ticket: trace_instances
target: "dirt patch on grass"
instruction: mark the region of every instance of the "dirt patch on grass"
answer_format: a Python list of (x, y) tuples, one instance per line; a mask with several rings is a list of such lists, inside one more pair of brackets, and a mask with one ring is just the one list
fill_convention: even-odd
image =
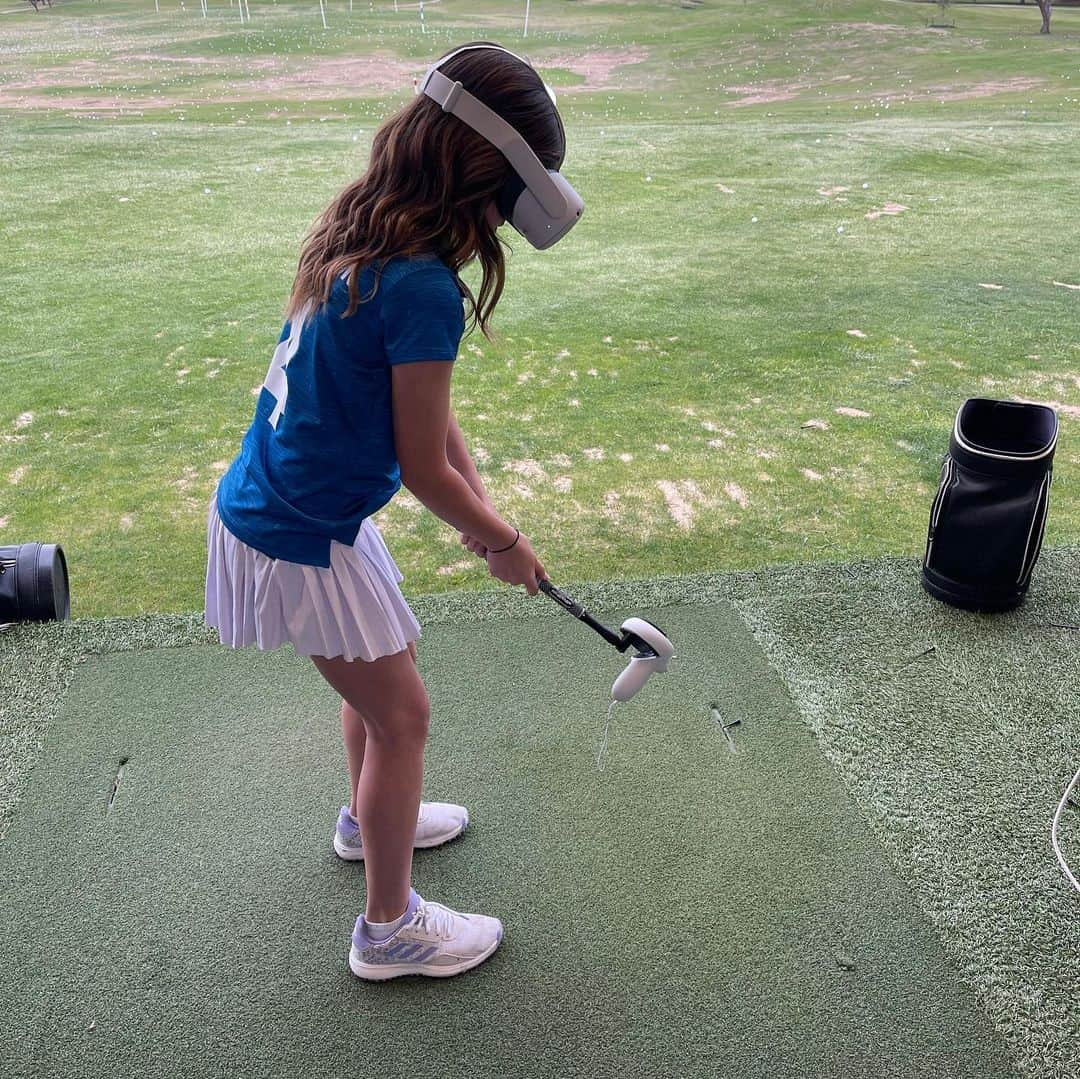
[[(292, 58), (262, 57), (245, 59), (240, 77), (234, 59), (132, 53), (103, 62), (80, 60), (47, 68), (0, 86), (0, 108), (40, 108), (106, 112), (191, 106), (197, 101), (205, 103), (265, 99), (296, 100), (325, 100), (365, 94), (384, 94), (411, 88), (413, 78), (422, 73), (422, 68), (388, 53), (354, 57), (316, 58), (297, 61)], [(160, 81), (159, 93), (131, 92), (125, 88), (133, 82), (153, 84)], [(190, 89), (190, 79), (199, 79), (198, 91)], [(189, 80), (180, 92), (177, 81)], [(72, 92), (47, 93), (49, 89)]]
[(817, 36), (823, 33), (835, 33), (839, 31), (864, 31), (888, 33), (912, 33), (912, 28), (894, 24), (867, 22), (845, 22), (841, 23), (832, 23), (821, 26), (812, 26), (790, 32), (792, 37), (797, 38), (812, 36)]
[[(201, 103), (259, 100), (329, 100), (362, 95), (381, 95), (411, 89), (414, 78), (423, 74), (424, 66), (386, 52), (363, 56), (296, 59), (291, 57), (259, 57), (244, 60), (241, 74), (235, 59), (169, 55), (142, 52), (122, 54), (105, 61), (80, 60), (47, 68), (0, 86), (0, 108), (40, 108), (112, 113), (142, 109), (186, 107)], [(557, 53), (536, 59), (541, 72), (546, 67), (561, 67), (583, 77), (584, 83), (559, 89), (559, 93), (602, 89), (611, 86), (630, 87), (631, 81), (618, 78), (618, 69), (645, 61), (651, 53), (644, 46), (621, 49), (589, 50), (576, 55)], [(153, 85), (160, 82), (159, 93), (133, 92), (125, 88), (133, 82)], [(198, 90), (192, 88), (191, 80), (198, 80)]]
[(742, 94), (743, 96), (736, 100), (725, 102), (728, 106), (742, 106), (772, 103), (791, 100), (810, 85), (809, 83), (786, 83), (780, 80), (766, 80), (758, 84), (730, 85), (722, 87), (725, 92)]
[(57, 87), (81, 87), (89, 84), (97, 84), (106, 79), (132, 78), (134, 72), (143, 70), (119, 64), (88, 59), (76, 59), (64, 64), (38, 68), (16, 79), (6, 80), (0, 89), (39, 89)]
[(870, 211), (865, 215), (867, 219), (874, 220), (882, 216), (897, 216), (902, 213), (907, 211), (909, 207), (893, 202), (886, 202), (883, 207)]
[(1055, 410), (1060, 414), (1075, 418), (1080, 419), (1080, 406), (1076, 406), (1063, 403), (1053, 400), (1032, 401), (1034, 400), (1014, 396), (1012, 400), (1024, 403), (1029, 403), (1045, 405)]
[(413, 65), (388, 54), (376, 54), (371, 56), (344, 58), (327, 58), (310, 60), (300, 69), (265, 76), (261, 78), (231, 81), (229, 87), (239, 96), (273, 97), (334, 98), (361, 91), (384, 93), (411, 87), (413, 77), (423, 73)]
[[(641, 63), (649, 57), (649, 51), (643, 47), (630, 47), (622, 49), (592, 50), (576, 55), (561, 53), (536, 57), (532, 60), (542, 75), (544, 68), (563, 68), (585, 78), (585, 83), (574, 86), (559, 88), (558, 93), (601, 89), (612, 85), (617, 68)], [(620, 81), (619, 86), (627, 84)]]
[(691, 531), (694, 523), (695, 515), (694, 503), (701, 503), (707, 501), (694, 480), (675, 481), (659, 480), (655, 483), (663, 494), (669, 515), (672, 520), (680, 530), (687, 532)]
[(24, 94), (9, 98), (0, 91), (0, 109), (40, 109), (63, 110), (73, 113), (92, 113), (104, 116), (141, 115), (146, 111), (167, 106), (192, 107), (197, 103), (190, 99), (163, 99), (159, 97), (128, 98), (73, 95), (56, 96)]
[[(1019, 76), (1001, 80), (989, 80), (972, 84), (954, 83), (927, 87), (921, 90), (881, 91), (874, 99), (880, 104), (891, 102), (905, 102), (930, 98), (944, 102), (983, 98), (999, 94), (1028, 92), (1046, 83), (1046, 78)], [(730, 107), (750, 106), (790, 101), (806, 91), (820, 89), (838, 83), (859, 81), (848, 74), (823, 80), (803, 79), (790, 80), (766, 79), (756, 83), (726, 85), (720, 88), (723, 92), (743, 95), (723, 103)], [(840, 94), (842, 100), (857, 100), (857, 94)]]
[(725, 484), (725, 492), (732, 501), (736, 503), (742, 508), (748, 508), (750, 504), (749, 498), (740, 486), (732, 482)]
[[(424, 66), (383, 51), (372, 55), (302, 58), (287, 56), (261, 56), (244, 59), (242, 68), (233, 57), (179, 56), (144, 52), (119, 54), (104, 60), (81, 59), (37, 70), (24, 77), (0, 85), (0, 108), (115, 112), (250, 100), (326, 100), (356, 96), (389, 94), (411, 89), (413, 79), (422, 75)], [(562, 87), (561, 92), (600, 90), (613, 85), (629, 87), (632, 81), (618, 78), (619, 69), (648, 59), (649, 51), (641, 46), (624, 49), (595, 49), (578, 54), (558, 53), (537, 58), (538, 67), (562, 67), (584, 78), (583, 84)], [(126, 89), (134, 83), (141, 83), (138, 92)], [(146, 85), (154, 86), (158, 92), (147, 93)]]
[(824, 79), (801, 79), (790, 81), (779, 79), (764, 79), (758, 82), (720, 86), (722, 92), (742, 94), (738, 99), (724, 102), (725, 105), (735, 107), (787, 101), (796, 97), (804, 91), (816, 89), (838, 83), (846, 83), (860, 80), (849, 74), (843, 74)]
[[(180, 64), (192, 66), (212, 66), (221, 67), (228, 63), (221, 58), (198, 56), (179, 56), (150, 53), (132, 53), (117, 56), (117, 60), (127, 62), (136, 61), (150, 63)], [(245, 67), (257, 68), (272, 65), (275, 61), (262, 58), (245, 58)]]
[(1028, 91), (1044, 84), (1047, 80), (1036, 77), (1022, 77), (1018, 76), (1004, 80), (991, 80), (973, 84), (963, 88), (958, 88), (954, 85), (934, 88), (929, 92), (941, 100), (954, 101), (987, 97), (1002, 93)]
[(911, 28), (902, 25), (894, 24), (867, 22), (852, 22), (842, 24), (845, 28), (853, 30), (862, 30), (874, 32), (891, 33), (902, 33), (907, 34), (911, 32)]
[[(6, 80), (0, 87), (0, 108), (66, 108), (81, 109), (129, 107), (133, 102), (133, 96), (111, 96), (105, 86), (106, 82), (145, 77), (145, 73), (136, 69), (81, 58), (66, 64), (40, 68), (15, 79)], [(48, 90), (83, 91), (70, 93), (50, 94)]]
[[(892, 49), (910, 53), (924, 53), (932, 50), (929, 46), (913, 44), (917, 42), (926, 42), (928, 34), (934, 32), (930, 27), (904, 26), (893, 24), (856, 21), (825, 23), (793, 31), (791, 37), (799, 40), (800, 49), (805, 52), (833, 54), (841, 51), (861, 49), (867, 51), (886, 45)], [(977, 46), (983, 44), (975, 39), (968, 39), (969, 44)]]

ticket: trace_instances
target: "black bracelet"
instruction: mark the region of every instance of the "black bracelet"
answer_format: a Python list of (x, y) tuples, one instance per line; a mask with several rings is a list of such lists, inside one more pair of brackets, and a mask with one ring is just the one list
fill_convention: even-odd
[(502, 553), (514, 547), (520, 537), (520, 530), (515, 529), (516, 533), (515, 540), (509, 546), (496, 550), (489, 549), (489, 553)]

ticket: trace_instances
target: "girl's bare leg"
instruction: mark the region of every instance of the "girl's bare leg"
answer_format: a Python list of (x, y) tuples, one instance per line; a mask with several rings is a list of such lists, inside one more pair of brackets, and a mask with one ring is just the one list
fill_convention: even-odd
[(411, 865), (422, 783), (423, 755), (430, 717), (429, 700), (410, 648), (370, 662), (312, 657), (319, 672), (361, 718), (366, 731), (355, 800), (356, 812), (364, 847), (367, 888), (366, 919), (377, 922), (393, 921), (406, 910), (411, 886)]
[[(357, 818), (357, 791), (365, 754), (366, 738), (366, 726), (362, 715), (343, 697), (341, 703), (341, 725), (344, 744), (348, 760), (350, 776), (350, 793), (349, 812)], [(418, 662), (415, 642), (409, 642), (408, 648), (414, 663)]]
[(342, 735), (348, 762), (350, 777), (350, 793), (349, 810), (352, 815), (357, 818), (357, 790), (363, 766), (366, 746), (366, 730), (363, 717), (342, 697), (340, 710)]

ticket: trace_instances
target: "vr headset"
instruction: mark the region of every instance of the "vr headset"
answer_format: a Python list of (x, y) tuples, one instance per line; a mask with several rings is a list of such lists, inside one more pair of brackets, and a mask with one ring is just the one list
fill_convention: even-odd
[[(462, 83), (450, 80), (437, 69), (460, 52), (483, 48), (496, 48), (526, 63), (522, 58), (498, 46), (474, 45), (456, 50), (429, 68), (416, 90), (435, 100), (446, 113), (453, 114), (495, 146), (508, 159), (513, 171), (496, 198), (499, 212), (534, 248), (541, 250), (551, 247), (575, 225), (583, 211), (583, 200), (564, 177), (556, 170), (546, 169), (521, 135), (506, 121), (463, 88)], [(545, 82), (545, 86), (554, 106), (555, 96)]]

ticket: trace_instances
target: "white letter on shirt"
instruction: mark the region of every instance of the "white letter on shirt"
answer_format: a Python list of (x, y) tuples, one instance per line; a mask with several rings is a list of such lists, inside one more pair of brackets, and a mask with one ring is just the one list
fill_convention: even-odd
[(269, 422), (275, 430), (286, 405), (288, 394), (288, 385), (286, 375), (286, 368), (298, 349), (307, 311), (306, 307), (291, 325), (289, 337), (278, 344), (273, 355), (269, 370), (263, 385), (276, 400), (276, 404), (269, 418)]

